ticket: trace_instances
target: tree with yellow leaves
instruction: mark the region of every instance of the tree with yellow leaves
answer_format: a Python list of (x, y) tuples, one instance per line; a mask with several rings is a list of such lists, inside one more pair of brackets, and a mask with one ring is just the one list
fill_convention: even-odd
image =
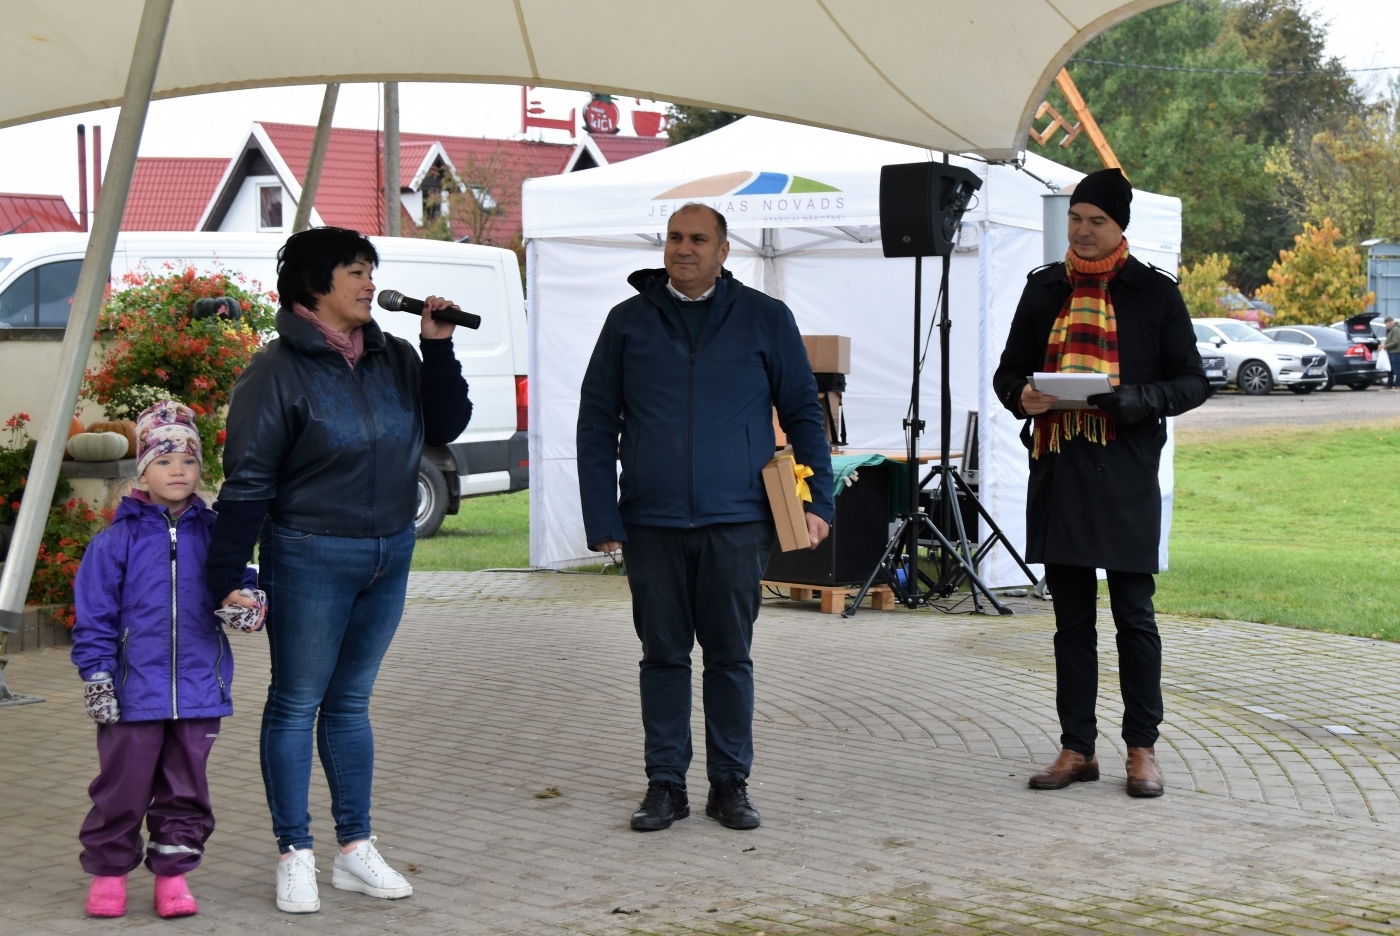
[(1327, 217), (1320, 226), (1305, 223), (1303, 232), (1295, 237), (1295, 249), (1282, 251), (1268, 273), (1269, 283), (1259, 289), (1256, 297), (1274, 307), (1273, 324), (1330, 324), (1362, 312), (1374, 302), (1374, 295), (1366, 289), (1367, 276), (1360, 253), (1351, 245), (1339, 245), (1343, 233)]
[(1248, 308), (1247, 301), (1226, 281), (1232, 267), (1230, 255), (1213, 253), (1203, 257), (1193, 266), (1181, 266), (1179, 285), (1191, 317), (1208, 317), (1231, 316)]

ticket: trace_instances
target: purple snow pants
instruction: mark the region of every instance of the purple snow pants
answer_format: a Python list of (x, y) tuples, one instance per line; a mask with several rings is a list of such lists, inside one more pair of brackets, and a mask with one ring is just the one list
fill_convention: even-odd
[(99, 725), (96, 732), (101, 772), (88, 788), (93, 805), (80, 830), (82, 868), (91, 875), (118, 876), (131, 872), (140, 864), (142, 849), (141, 825), (144, 817), (150, 835), (145, 864), (150, 871), (163, 877), (188, 873), (200, 864), (204, 844), (215, 828), (206, 775), (207, 760), (221, 725), (219, 717)]

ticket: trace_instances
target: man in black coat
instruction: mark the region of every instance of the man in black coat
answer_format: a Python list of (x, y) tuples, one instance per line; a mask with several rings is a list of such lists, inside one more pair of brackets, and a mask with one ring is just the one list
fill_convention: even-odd
[[(1201, 404), (1210, 395), (1189, 315), (1174, 278), (1131, 257), (1123, 234), (1130, 217), (1131, 186), (1116, 168), (1087, 175), (1072, 193), (1069, 215), (1070, 251), (1065, 260), (1031, 271), (993, 384), (999, 399), (1014, 415), (1028, 420), (1021, 436), (1031, 452), (1027, 510), (1027, 560), (1043, 563), (1056, 617), (1055, 652), (1062, 751), (1052, 766), (1030, 778), (1033, 789), (1060, 789), (1076, 781), (1097, 780), (1095, 699), (1097, 693), (1096, 570), (1105, 568), (1119, 651), (1120, 685), (1125, 705), (1122, 736), (1128, 748), (1128, 794), (1158, 797), (1164, 789), (1153, 751), (1163, 714), (1160, 684), (1161, 646), (1152, 606), (1161, 532), (1160, 453), (1166, 439), (1165, 417), (1177, 416)], [(1028, 378), (1036, 371), (1098, 373), (1109, 376), (1115, 391), (1089, 398), (1092, 409), (1061, 409), (1055, 397), (1034, 390)]]
[(698, 639), (703, 652), (706, 765), (711, 787), (705, 813), (731, 829), (756, 829), (761, 819), (746, 793), (753, 752), (754, 683), (750, 647), (761, 600), (760, 583), (776, 533), (760, 471), (774, 455), (773, 408), (794, 449), (797, 462), (813, 468), (806, 519), (812, 547), (824, 540), (834, 509), (833, 478), (824, 420), (811, 367), (793, 315), (783, 303), (742, 285), (722, 267), (729, 248), (724, 216), (705, 205), (691, 204), (670, 216), (663, 270), (638, 270), (628, 280), (639, 293), (610, 310), (581, 385), (576, 454), (587, 543), (596, 551), (624, 550), (637, 633), (642, 643), (640, 682), (648, 792), (630, 822), (636, 831), (657, 831), (690, 814), (685, 780), (691, 757), (691, 648)]

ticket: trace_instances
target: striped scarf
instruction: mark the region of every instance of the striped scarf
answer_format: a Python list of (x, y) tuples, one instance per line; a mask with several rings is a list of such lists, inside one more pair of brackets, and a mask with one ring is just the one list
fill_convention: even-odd
[[(1065, 261), (1073, 289), (1051, 329), (1044, 367), (1046, 372), (1107, 374), (1113, 387), (1120, 383), (1116, 318), (1109, 288), (1110, 283), (1126, 263), (1129, 245), (1125, 238), (1112, 253), (1098, 261), (1085, 261), (1068, 250)], [(1031, 456), (1037, 459), (1047, 451), (1058, 453), (1063, 442), (1081, 436), (1088, 441), (1104, 445), (1117, 436), (1113, 416), (1097, 409), (1070, 409), (1048, 412), (1035, 417)]]

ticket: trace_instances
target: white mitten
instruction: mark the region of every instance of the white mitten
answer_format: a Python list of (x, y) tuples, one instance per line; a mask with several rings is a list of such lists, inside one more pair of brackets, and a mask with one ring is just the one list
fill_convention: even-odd
[(92, 679), (85, 681), (84, 700), (86, 711), (98, 725), (110, 725), (119, 722), (120, 711), (112, 677), (106, 673), (95, 673)]
[(252, 599), (257, 603), (255, 608), (232, 604), (218, 608), (215, 612), (225, 625), (246, 633), (256, 632), (261, 629), (267, 606), (266, 592), (244, 588), (239, 594)]

